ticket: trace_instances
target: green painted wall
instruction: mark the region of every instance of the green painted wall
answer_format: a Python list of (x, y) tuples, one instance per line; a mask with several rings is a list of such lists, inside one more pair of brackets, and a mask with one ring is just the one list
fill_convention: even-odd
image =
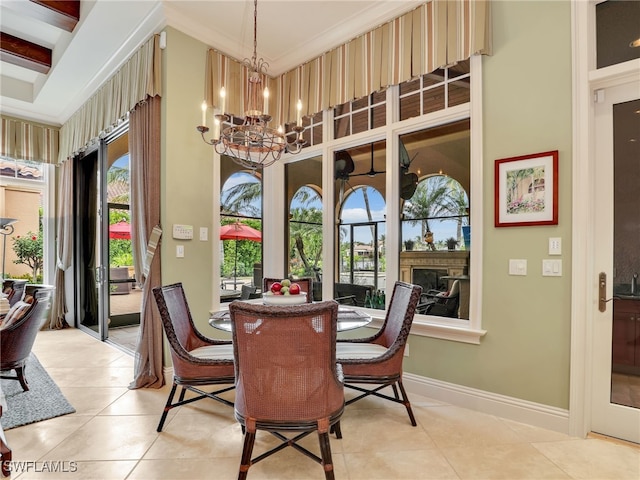
[[(211, 240), (213, 193), (211, 187), (213, 175), (212, 149), (203, 142), (195, 127), (201, 123), (201, 106), (204, 96), (206, 45), (172, 28), (167, 28), (167, 47), (163, 52), (163, 74), (162, 149), (162, 196), (161, 215), (163, 230), (162, 247), (162, 283), (166, 285), (179, 281), (183, 283), (195, 323), (202, 331), (213, 330), (207, 323), (208, 313), (211, 307), (212, 263), (212, 244)], [(194, 226), (194, 240), (177, 240), (172, 238), (172, 228), (174, 224), (185, 224)], [(209, 241), (199, 241), (199, 227), (207, 227), (209, 231)], [(185, 258), (176, 258), (176, 245), (184, 245)]]
[[(493, 56), (483, 58), (484, 195), (483, 250), (484, 268), (479, 274), (483, 282), (483, 326), (488, 332), (479, 346), (415, 336), (410, 337), (410, 354), (405, 363), (406, 372), (565, 409), (569, 404), (571, 225), (571, 70), (570, 5), (568, 1), (547, 2), (497, 1), (493, 5)], [(200, 109), (204, 87), (204, 63), (207, 46), (169, 27), (167, 48), (164, 52), (165, 79), (163, 102), (163, 181), (162, 220), (165, 232), (162, 244), (163, 284), (183, 281), (196, 325), (209, 335), (215, 334), (206, 322), (210, 306), (212, 243), (197, 240), (199, 226), (211, 227), (212, 175), (211, 150), (200, 139), (194, 128), (200, 121)], [(494, 194), (494, 160), (549, 150), (559, 150), (560, 209), (558, 226), (494, 228), (493, 210)], [(548, 237), (561, 237), (563, 242), (563, 277), (541, 277), (541, 261), (547, 257)], [(196, 240), (179, 242), (171, 238), (171, 227), (175, 222), (194, 225)], [(507, 275), (509, 258), (527, 258), (528, 276), (516, 277)], [(178, 243), (185, 245), (185, 259), (176, 259), (175, 248)], [(480, 234), (474, 225), (474, 235)]]
[[(571, 226), (571, 165), (572, 147), (570, 2), (550, 2), (498, 1), (493, 3), (493, 56), (483, 58), (484, 194), (482, 301), (483, 326), (488, 332), (479, 345), (469, 345), (420, 337), (411, 337), (406, 369), (416, 374), (552, 406), (569, 409)], [(547, 226), (494, 228), (494, 160), (550, 150), (559, 150), (559, 225)], [(541, 277), (541, 262), (547, 255), (548, 237), (562, 237), (563, 277)], [(528, 259), (528, 276), (508, 276), (508, 259)]]

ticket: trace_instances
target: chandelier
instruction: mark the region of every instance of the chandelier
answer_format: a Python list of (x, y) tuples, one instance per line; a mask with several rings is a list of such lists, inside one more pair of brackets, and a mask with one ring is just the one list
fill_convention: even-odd
[(233, 115), (225, 114), (224, 109), (226, 92), (223, 86), (220, 92), (220, 96), (222, 100), (221, 113), (215, 115), (213, 138), (209, 141), (204, 136), (210, 129), (205, 125), (207, 104), (203, 102), (203, 124), (197, 127), (205, 143), (213, 146), (218, 154), (231, 157), (236, 163), (253, 170), (271, 165), (280, 158), (284, 152), (294, 154), (299, 153), (305, 142), (302, 135), (304, 128), (301, 124), (301, 118), (300, 114), (302, 107), (301, 100), (297, 104), (297, 122), (290, 132), (283, 133), (282, 129), (273, 129), (267, 125), (273, 117), (263, 112), (264, 101), (268, 98), (269, 93), (267, 88), (262, 88), (262, 75), (266, 74), (268, 64), (261, 58), (257, 59), (257, 0), (254, 0), (254, 32), (253, 55), (251, 59), (245, 58), (242, 63), (249, 71), (247, 90), (247, 107), (242, 124), (226, 126)]

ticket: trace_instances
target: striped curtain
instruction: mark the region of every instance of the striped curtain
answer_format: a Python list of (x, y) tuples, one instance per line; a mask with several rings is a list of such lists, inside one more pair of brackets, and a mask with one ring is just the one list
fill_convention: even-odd
[[(431, 0), (415, 9), (352, 40), (274, 79), (264, 79), (263, 83), (269, 82), (270, 92), (275, 92), (275, 102), (272, 95), (269, 112), (278, 125), (295, 121), (297, 113), (296, 107), (298, 99), (302, 100), (304, 117), (411, 79), (467, 59), (474, 54), (491, 54), (490, 0)], [(246, 68), (236, 61), (215, 50), (209, 50), (207, 58), (205, 96), (210, 106), (220, 107), (218, 92), (223, 85), (227, 89), (226, 111), (243, 114)], [(229, 91), (229, 85), (233, 85), (237, 91)]]
[(27, 121), (4, 116), (0, 116), (1, 127), (0, 130), (0, 156), (20, 160), (34, 161), (48, 163), (56, 163), (58, 158), (59, 144), (59, 128), (35, 123)]
[(145, 100), (148, 96), (153, 97), (161, 94), (161, 51), (159, 47), (159, 35), (155, 35), (131, 56), (128, 61), (110, 78), (102, 86), (90, 99), (86, 101), (78, 111), (73, 114), (60, 130), (60, 141), (59, 162), (63, 162), (79, 152), (89, 144), (110, 131), (127, 117), (128, 113), (140, 102)]

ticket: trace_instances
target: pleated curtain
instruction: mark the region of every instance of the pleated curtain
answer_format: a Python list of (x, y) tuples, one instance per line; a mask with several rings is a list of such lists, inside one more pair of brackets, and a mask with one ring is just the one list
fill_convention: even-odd
[[(302, 116), (311, 115), (433, 71), (467, 59), (474, 54), (491, 54), (490, 0), (432, 0), (411, 11), (317, 57), (275, 78), (264, 78), (263, 82), (276, 95), (271, 100), (269, 114), (273, 115), (275, 124), (282, 125), (296, 120), (298, 99), (302, 100)], [(210, 107), (221, 107), (219, 92), (223, 85), (227, 91), (225, 111), (243, 115), (245, 110), (244, 92), (246, 83), (247, 67), (218, 51), (211, 49), (207, 53), (205, 98)]]
[(56, 163), (58, 159), (59, 145), (59, 128), (5, 116), (0, 116), (0, 156), (25, 161), (34, 161), (46, 163)]
[(159, 47), (159, 35), (155, 35), (138, 49), (120, 69), (101, 86), (99, 90), (76, 111), (60, 129), (60, 137), (59, 162), (63, 162), (80, 152), (93, 142), (106, 135), (121, 122), (125, 120), (130, 112), (139, 102), (143, 101), (148, 97), (153, 97), (161, 94), (161, 51)]

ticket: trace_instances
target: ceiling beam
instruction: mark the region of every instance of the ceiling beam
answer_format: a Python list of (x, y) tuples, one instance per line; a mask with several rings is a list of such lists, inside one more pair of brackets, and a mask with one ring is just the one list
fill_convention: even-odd
[(0, 60), (9, 63), (41, 73), (47, 74), (51, 68), (52, 56), (52, 50), (13, 36), (0, 31)]
[(5, 2), (6, 6), (21, 13), (61, 29), (72, 32), (79, 21), (80, 17), (80, 0), (66, 0), (62, 1), (52, 0), (24, 0), (22, 1), (13, 1)]

